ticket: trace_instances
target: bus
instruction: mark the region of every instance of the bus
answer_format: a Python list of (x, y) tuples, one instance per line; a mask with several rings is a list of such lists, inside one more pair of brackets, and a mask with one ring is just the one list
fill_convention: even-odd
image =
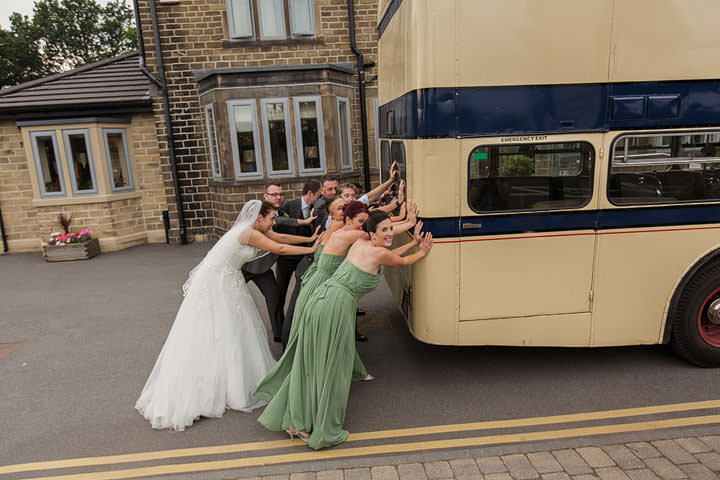
[(401, 164), (408, 197), (417, 201), (425, 228), (436, 238), (432, 254), (410, 268), (385, 270), (386, 280), (414, 338), (436, 345), (476, 345), (596, 347), (670, 343), (678, 354), (698, 366), (720, 366), (720, 27), (720, 2), (710, 0), (379, 0), (378, 35), (378, 122), (382, 176), (394, 160)]

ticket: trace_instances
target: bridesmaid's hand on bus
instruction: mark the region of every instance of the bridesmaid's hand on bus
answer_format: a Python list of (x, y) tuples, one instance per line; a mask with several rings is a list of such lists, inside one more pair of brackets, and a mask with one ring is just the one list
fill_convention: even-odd
[(398, 204), (402, 204), (405, 203), (405, 184), (404, 180), (400, 180), (400, 182), (397, 196), (398, 202)]
[(413, 201), (408, 201), (407, 221), (412, 224), (416, 223), (418, 214), (419, 214), (419, 209), (417, 203)]
[(417, 245), (421, 244), (423, 237), (422, 229), (423, 223), (422, 221), (418, 221), (415, 225), (413, 233), (413, 242)]
[(419, 249), (421, 253), (425, 256), (429, 253), (431, 249), (433, 244), (433, 240), (432, 235), (430, 232), (426, 232), (428, 233), (425, 233), (422, 241), (420, 244)]

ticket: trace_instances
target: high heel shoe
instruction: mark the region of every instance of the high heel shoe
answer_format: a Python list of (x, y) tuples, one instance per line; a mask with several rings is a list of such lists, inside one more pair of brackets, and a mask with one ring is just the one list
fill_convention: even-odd
[(364, 382), (371, 381), (375, 379), (375, 377), (373, 375), (369, 374), (364, 378), (361, 380)]
[(288, 429), (284, 430), (289, 434), (291, 440), (295, 437), (299, 438), (303, 442), (307, 443), (309, 442), (310, 434), (303, 430), (299, 431), (292, 429)]

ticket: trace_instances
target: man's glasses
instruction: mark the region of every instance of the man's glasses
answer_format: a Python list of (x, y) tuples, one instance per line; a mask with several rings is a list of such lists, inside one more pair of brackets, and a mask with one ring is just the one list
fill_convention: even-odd
[(273, 197), (280, 197), (284, 196), (284, 193), (268, 193), (264, 194)]

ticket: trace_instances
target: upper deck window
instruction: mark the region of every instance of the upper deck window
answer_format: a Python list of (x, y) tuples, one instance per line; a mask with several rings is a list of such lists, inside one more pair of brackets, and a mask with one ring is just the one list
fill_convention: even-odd
[(585, 142), (569, 142), (567, 143), (547, 143), (479, 146), (472, 150), (469, 157), (469, 167), (468, 200), (472, 209), (477, 212), (485, 212), (574, 208), (582, 207), (589, 201), (592, 193), (594, 151), (592, 146)]
[(615, 140), (612, 149), (611, 166), (608, 181), (608, 200), (617, 205), (685, 202), (697, 201), (720, 200), (720, 132), (701, 132), (689, 134), (642, 134), (624, 135)]

